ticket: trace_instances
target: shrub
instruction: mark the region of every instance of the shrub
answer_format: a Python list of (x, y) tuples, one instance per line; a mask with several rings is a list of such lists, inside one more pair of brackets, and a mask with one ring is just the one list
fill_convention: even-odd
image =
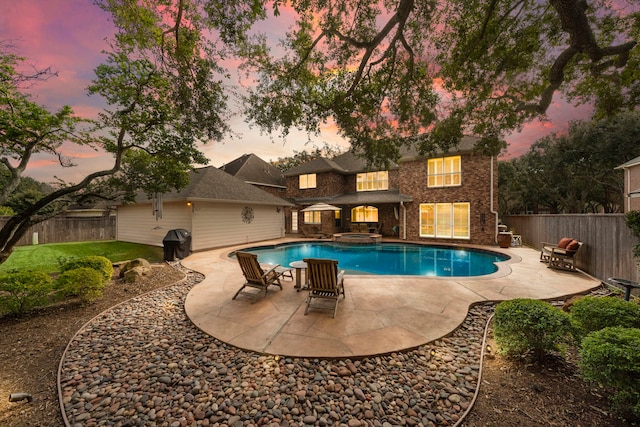
[(640, 417), (640, 328), (607, 327), (601, 330), (588, 334), (582, 341), (580, 353), (579, 368), (582, 375), (587, 379), (615, 389), (612, 399), (614, 406), (623, 413), (631, 413), (636, 417)]
[(11, 216), (15, 215), (15, 211), (10, 207), (6, 206), (0, 206), (0, 216)]
[(56, 288), (59, 294), (65, 297), (71, 297), (76, 296), (81, 298), (83, 302), (92, 302), (102, 297), (104, 288), (106, 283), (103, 279), (103, 277), (99, 272), (92, 268), (86, 267), (81, 267), (63, 272), (58, 278), (55, 283)]
[(108, 282), (111, 278), (113, 274), (113, 267), (111, 262), (108, 258), (100, 256), (89, 256), (70, 260), (61, 266), (61, 273), (83, 267), (94, 269), (100, 273), (104, 282)]
[(640, 328), (640, 306), (634, 303), (628, 302), (616, 297), (591, 297), (587, 296), (576, 301), (571, 308), (570, 314), (576, 331), (577, 338), (581, 339), (589, 333), (609, 327), (619, 326), (626, 327)]
[(530, 299), (516, 299), (505, 301), (498, 304), (495, 311), (494, 324), (494, 331), (496, 342), (502, 352), (509, 356), (518, 356), (531, 353), (536, 360), (540, 360), (550, 352), (561, 350), (561, 344), (568, 341), (571, 331), (571, 322), (568, 314), (546, 302)]
[(46, 303), (53, 288), (52, 281), (48, 274), (41, 272), (13, 272), (0, 275), (0, 308), (5, 312), (10, 312), (16, 314), (23, 314), (33, 308)]
[[(639, 239), (640, 239), (640, 211), (634, 210), (635, 211), (630, 211), (625, 214), (625, 220), (627, 225), (630, 230), (632, 235)], [(634, 257), (640, 257), (640, 244), (635, 244), (632, 248), (632, 253)]]

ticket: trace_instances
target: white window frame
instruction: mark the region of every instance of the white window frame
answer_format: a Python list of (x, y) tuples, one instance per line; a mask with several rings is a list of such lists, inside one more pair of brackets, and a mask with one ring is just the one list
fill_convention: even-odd
[(351, 209), (351, 223), (360, 223), (367, 222), (378, 223), (378, 208), (374, 206), (369, 206), (361, 205)]
[(428, 237), (454, 239), (470, 239), (470, 202), (457, 202), (455, 203), (428, 203), (420, 204), (420, 237)]
[(308, 212), (303, 212), (304, 214), (304, 223), (307, 224), (321, 224), (321, 211), (306, 211)]
[(316, 182), (316, 178), (317, 178), (315, 173), (311, 174), (307, 174), (299, 175), (299, 188), (302, 189), (307, 189), (316, 188), (317, 183)]
[(388, 171), (378, 171), (374, 172), (370, 172), (358, 173), (356, 177), (356, 189), (358, 192), (363, 191), (371, 191), (388, 190), (389, 186), (389, 182)]
[(445, 157), (428, 159), (428, 175), (427, 179), (428, 187), (432, 188), (443, 187), (460, 186), (462, 181), (461, 164), (461, 156), (451, 156)]

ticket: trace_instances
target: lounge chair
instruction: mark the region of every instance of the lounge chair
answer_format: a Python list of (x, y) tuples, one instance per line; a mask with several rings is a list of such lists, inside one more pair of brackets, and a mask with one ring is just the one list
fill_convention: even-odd
[[(283, 270), (278, 271), (279, 265), (274, 265), (265, 272), (258, 262), (257, 255), (251, 253), (238, 251), (236, 257), (246, 281), (233, 297), (234, 300), (246, 287), (251, 287), (263, 290), (266, 297), (267, 289), (270, 285), (278, 286), (282, 291), (282, 285), (280, 280)], [(254, 303), (260, 293), (259, 292), (254, 295), (252, 303)]]
[(540, 255), (540, 261), (547, 263), (549, 268), (560, 269), (570, 271), (576, 271), (575, 262), (576, 256), (582, 247), (583, 243), (574, 239), (564, 237), (556, 244), (545, 242), (542, 243), (542, 247)]
[(334, 301), (333, 316), (335, 319), (338, 303), (338, 299), (340, 294), (345, 298), (344, 287), (344, 270), (338, 270), (338, 261), (327, 259), (316, 259), (308, 258), (303, 260), (307, 264), (306, 275), (308, 283), (309, 294), (306, 301), (305, 315), (308, 313), (312, 300), (316, 298), (330, 300)]

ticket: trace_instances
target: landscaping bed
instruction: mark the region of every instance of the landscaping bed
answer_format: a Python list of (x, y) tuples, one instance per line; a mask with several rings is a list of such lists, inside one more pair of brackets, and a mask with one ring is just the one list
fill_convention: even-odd
[[(56, 386), (58, 364), (68, 342), (82, 325), (102, 311), (134, 296), (175, 283), (183, 278), (183, 274), (167, 265), (154, 266), (151, 275), (134, 284), (126, 284), (119, 280), (112, 281), (101, 298), (96, 303), (84, 306), (78, 303), (69, 303), (43, 309), (18, 319), (7, 317), (0, 318), (0, 364), (3, 368), (0, 378), (0, 426), (63, 426)], [(519, 361), (511, 361), (495, 354), (496, 346), (489, 328), (489, 345), (491, 351), (484, 360), (479, 397), (461, 425), (466, 427), (485, 426), (631, 426), (635, 424), (620, 419), (610, 411), (607, 399), (608, 391), (584, 382), (578, 375), (575, 350), (571, 349), (564, 359), (552, 357), (541, 364), (529, 364)], [(9, 402), (7, 396), (17, 392), (25, 392), (33, 396), (33, 402)]]
[[(78, 330), (87, 322), (101, 312), (121, 302), (141, 294), (170, 285), (182, 279), (184, 274), (166, 264), (154, 265), (151, 274), (132, 284), (117, 279), (119, 271), (114, 272), (114, 280), (104, 289), (104, 296), (92, 304), (82, 305), (78, 300), (37, 310), (20, 318), (9, 316), (0, 317), (0, 418), (0, 426), (63, 426), (57, 394), (57, 375), (58, 365), (67, 344)], [(9, 402), (9, 393), (27, 392), (33, 397), (33, 401)]]

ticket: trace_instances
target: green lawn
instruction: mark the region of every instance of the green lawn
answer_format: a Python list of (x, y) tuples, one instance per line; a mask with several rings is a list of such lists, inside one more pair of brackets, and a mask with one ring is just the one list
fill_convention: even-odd
[(93, 241), (85, 242), (50, 244), (17, 247), (7, 261), (0, 265), (0, 272), (11, 270), (21, 270), (42, 271), (48, 273), (54, 273), (59, 271), (59, 260), (63, 260), (92, 255), (103, 256), (114, 262), (123, 261), (138, 258), (144, 258), (153, 263), (163, 261), (163, 248), (119, 241)]

